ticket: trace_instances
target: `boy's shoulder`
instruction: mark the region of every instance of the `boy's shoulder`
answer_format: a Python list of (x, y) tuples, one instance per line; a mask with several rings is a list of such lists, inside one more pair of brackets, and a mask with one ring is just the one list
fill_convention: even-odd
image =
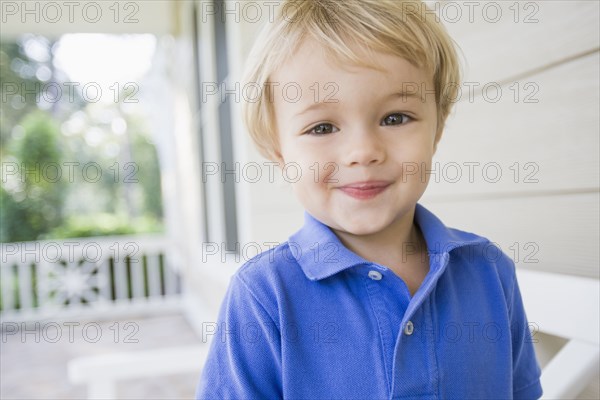
[(516, 278), (516, 267), (513, 260), (502, 248), (500, 244), (484, 236), (467, 231), (454, 228), (447, 228), (455, 240), (454, 245), (451, 241), (449, 245), (453, 247), (450, 252), (451, 268), (471, 268), (473, 271), (481, 273), (484, 278), (496, 277), (503, 289), (507, 298), (510, 297), (514, 287), (514, 282)]
[(275, 324), (275, 326), (280, 327), (280, 313), (281, 305), (289, 302), (292, 298), (296, 301), (302, 301), (306, 296), (307, 290), (319, 290), (314, 287), (309, 288), (311, 281), (307, 279), (302, 269), (294, 257), (293, 251), (288, 240), (266, 250), (249, 259), (242, 264), (233, 275), (229, 285), (229, 291), (236, 296), (240, 296), (253, 303), (259, 304)]
[(290, 246), (290, 240), (287, 240), (264, 251), (245, 261), (234, 274), (234, 278), (241, 281), (256, 295), (260, 295), (261, 292), (269, 292), (282, 289), (291, 284), (300, 285), (302, 281), (303, 273), (295, 257), (293, 246)]
[(261, 276), (268, 276), (280, 273), (282, 268), (289, 269), (295, 262), (295, 260), (292, 248), (289, 243), (288, 239), (257, 254), (243, 263), (236, 272), (237, 275), (244, 279), (252, 279)]

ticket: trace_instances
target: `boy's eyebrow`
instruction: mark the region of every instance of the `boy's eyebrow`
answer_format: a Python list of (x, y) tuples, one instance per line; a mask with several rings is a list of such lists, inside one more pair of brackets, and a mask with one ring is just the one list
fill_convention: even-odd
[(297, 113), (296, 112), (295, 116), (300, 116), (314, 109), (320, 108), (325, 105), (330, 104), (336, 104), (337, 102), (338, 101), (333, 102), (329, 101), (331, 102), (323, 101), (325, 102), (314, 102), (312, 103), (308, 106)]
[(423, 99), (419, 92), (409, 91), (404, 91), (400, 90), (402, 91), (392, 93), (387, 97), (389, 98), (394, 97), (399, 97), (403, 99), (403, 100), (410, 99), (417, 99), (421, 101), (423, 101)]

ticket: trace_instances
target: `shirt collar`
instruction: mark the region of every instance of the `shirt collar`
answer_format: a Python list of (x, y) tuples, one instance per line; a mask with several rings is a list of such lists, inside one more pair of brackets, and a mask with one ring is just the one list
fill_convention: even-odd
[[(328, 226), (324, 224), (305, 211), (304, 216), (304, 226), (290, 237), (288, 242), (292, 254), (309, 280), (320, 280), (331, 276), (348, 268), (362, 264), (372, 264), (343, 245), (339, 239)], [(424, 235), (430, 255), (440, 255), (444, 253), (448, 253), (456, 248), (485, 242), (485, 239), (474, 234), (453, 229), (446, 227), (436, 216), (418, 203), (415, 210), (415, 220)]]

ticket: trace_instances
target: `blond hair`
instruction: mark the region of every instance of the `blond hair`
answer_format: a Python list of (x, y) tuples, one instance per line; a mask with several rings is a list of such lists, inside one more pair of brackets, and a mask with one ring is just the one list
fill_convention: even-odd
[[(281, 3), (273, 23), (267, 23), (258, 37), (252, 50), (249, 54), (243, 79), (245, 85), (250, 84), (254, 87), (268, 89), (270, 76), (296, 51), (306, 37), (316, 40), (338, 61), (377, 69), (365, 55), (373, 51), (396, 55), (427, 71), (433, 79), (437, 111), (437, 132), (441, 132), (454, 100), (457, 96), (460, 82), (460, 68), (453, 42), (435, 14), (420, 1), (392, 0), (350, 0), (346, 1), (332, 0), (306, 0), (294, 1), (286, 0)], [(279, 143), (274, 121), (273, 100), (269, 90), (263, 90), (261, 95), (242, 105), (243, 121), (260, 153), (268, 159), (276, 160)]]

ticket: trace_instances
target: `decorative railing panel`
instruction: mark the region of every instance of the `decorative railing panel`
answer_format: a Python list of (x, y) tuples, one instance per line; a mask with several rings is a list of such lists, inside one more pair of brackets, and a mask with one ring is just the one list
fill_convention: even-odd
[(161, 235), (141, 235), (137, 236), (120, 236), (10, 243), (0, 244), (0, 315), (3, 321), (22, 320), (32, 320), (72, 315), (80, 313), (108, 312), (138, 310), (151, 303), (153, 307), (170, 306), (179, 299), (181, 291), (180, 277), (167, 258), (169, 248), (167, 238)]

